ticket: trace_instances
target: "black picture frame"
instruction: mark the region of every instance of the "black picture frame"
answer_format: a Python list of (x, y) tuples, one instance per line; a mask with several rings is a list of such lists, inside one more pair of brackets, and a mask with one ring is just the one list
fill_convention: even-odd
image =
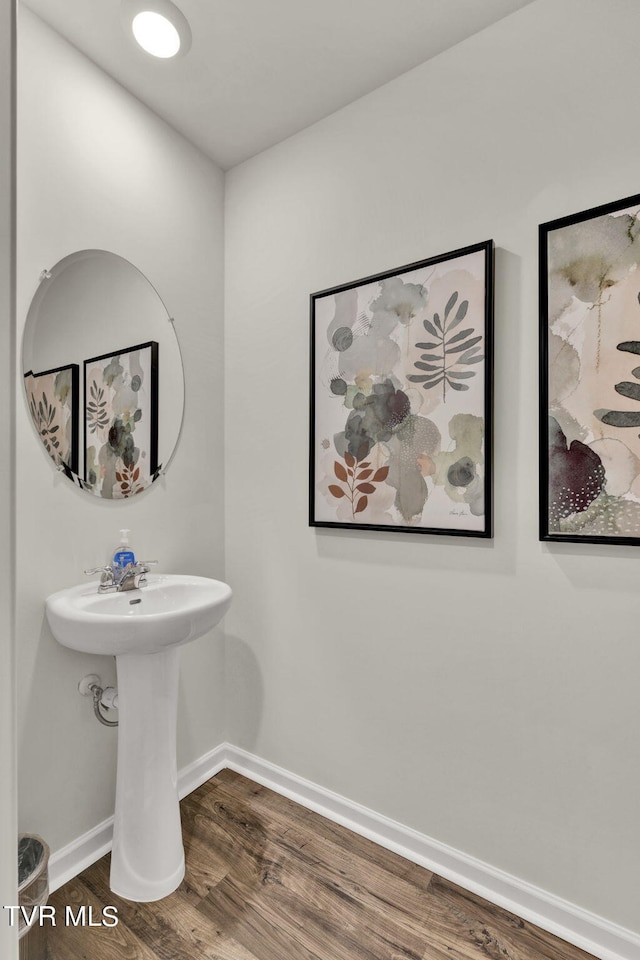
[[(640, 546), (640, 407), (633, 408), (640, 400), (640, 365), (634, 368), (633, 354), (640, 353), (640, 339), (633, 340), (633, 328), (640, 328), (640, 193), (551, 221), (539, 225), (539, 540), (547, 542), (593, 543)], [(639, 462), (637, 494), (624, 491), (635, 458)]]
[[(313, 527), (478, 538), (493, 537), (493, 398), (494, 274), (494, 242), (487, 240), (310, 294), (309, 525)], [(417, 426), (427, 437), (432, 428), (423, 421), (433, 421), (433, 412), (423, 417), (412, 407), (426, 397), (433, 403), (432, 387), (442, 389), (442, 401), (437, 408), (442, 445), (462, 449), (463, 444), (443, 434), (452, 423), (444, 409), (449, 386), (449, 408), (472, 418), (478, 454), (466, 459), (461, 456), (447, 468), (446, 452), (436, 447), (420, 461), (421, 477), (411, 475), (411, 484), (418, 497), (402, 499), (403, 479), (397, 480), (393, 498), (385, 481), (399, 463), (392, 451), (382, 468), (379, 461), (387, 455), (373, 436), (367, 436), (365, 446), (355, 447), (347, 409), (344, 433), (331, 432), (323, 422), (329, 403), (334, 403), (332, 417), (343, 413), (334, 408), (344, 394), (346, 407), (352, 393), (356, 403), (375, 404), (383, 391), (394, 410), (383, 430), (374, 435), (406, 446), (409, 429)], [(322, 385), (320, 373), (327, 363), (339, 371), (343, 353), (374, 328), (379, 310), (377, 297), (392, 297), (401, 283), (414, 288), (406, 291), (416, 302), (416, 312), (401, 317), (402, 303), (395, 308), (406, 332), (398, 327), (390, 337), (405, 338), (412, 362), (400, 363), (392, 376), (374, 375), (357, 400), (358, 385), (337, 376)], [(331, 342), (323, 340), (320, 357), (320, 338), (330, 331), (325, 314), (345, 293), (358, 304), (351, 327), (335, 331)], [(436, 353), (417, 356), (440, 356), (441, 372), (421, 369), (432, 364), (414, 360), (420, 344), (415, 337), (439, 342)], [(387, 507), (366, 523), (370, 497), (382, 489)], [(331, 517), (332, 497), (350, 502), (351, 517)], [(443, 509), (424, 513), (436, 488)], [(467, 315), (470, 300), (455, 288), (458, 280), (469, 287), (472, 306)], [(333, 483), (329, 484), (328, 460), (335, 456)], [(458, 359), (448, 368), (446, 357), (458, 347)], [(446, 338), (447, 328), (456, 326), (455, 344)], [(424, 496), (422, 512), (407, 516)], [(474, 402), (467, 412), (462, 399), (470, 388), (469, 403)], [(376, 445), (377, 467), (369, 458)], [(451, 291), (446, 292), (448, 271), (452, 279)], [(443, 306), (442, 319), (437, 321), (440, 300)], [(362, 508), (361, 485), (365, 491), (366, 504)], [(370, 301), (362, 310), (361, 297)], [(339, 361), (331, 354), (332, 349), (341, 355)], [(403, 423), (408, 433), (400, 439)], [(468, 364), (452, 373), (456, 364)], [(470, 387), (479, 370), (482, 376)]]

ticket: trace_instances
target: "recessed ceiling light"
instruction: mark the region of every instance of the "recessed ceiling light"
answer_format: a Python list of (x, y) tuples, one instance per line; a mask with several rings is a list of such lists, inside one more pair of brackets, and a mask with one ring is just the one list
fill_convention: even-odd
[(169, 0), (123, 0), (122, 5), (123, 16), (126, 30), (146, 52), (157, 58), (166, 59), (184, 55), (191, 46), (191, 32), (187, 20), (178, 8)]
[(170, 21), (160, 14), (153, 11), (142, 11), (135, 16), (132, 22), (132, 28), (135, 39), (143, 49), (154, 56), (161, 58), (169, 58), (175, 56), (179, 51), (181, 46), (179, 33)]

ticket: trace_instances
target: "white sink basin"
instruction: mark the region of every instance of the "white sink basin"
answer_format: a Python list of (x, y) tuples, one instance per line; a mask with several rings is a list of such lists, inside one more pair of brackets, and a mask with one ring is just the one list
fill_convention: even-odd
[(141, 588), (117, 593), (98, 594), (96, 583), (79, 585), (51, 595), (46, 602), (47, 617), (55, 638), (63, 645), (82, 652), (115, 655), (126, 653), (153, 653), (171, 646), (184, 644), (205, 634), (223, 617), (231, 602), (232, 590), (226, 583), (204, 577), (181, 575), (149, 575), (147, 584)]
[(202, 577), (178, 575), (152, 575), (141, 589), (99, 595), (96, 583), (73, 587), (50, 596), (46, 602), (46, 616), (55, 637), (62, 645), (87, 653), (116, 655), (119, 707), (117, 776), (110, 885), (114, 893), (134, 901), (154, 901), (169, 895), (181, 883), (185, 868), (177, 785), (176, 734), (180, 646), (207, 633), (222, 617), (231, 603), (232, 591), (226, 583)]

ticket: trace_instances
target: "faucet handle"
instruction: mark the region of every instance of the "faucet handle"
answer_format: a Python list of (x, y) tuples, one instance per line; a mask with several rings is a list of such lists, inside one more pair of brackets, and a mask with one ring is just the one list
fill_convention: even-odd
[(112, 564), (107, 564), (101, 567), (86, 569), (84, 570), (85, 575), (91, 575), (100, 574), (100, 581), (99, 592), (103, 592), (115, 586), (114, 571)]
[(138, 560), (135, 565), (137, 567), (149, 567), (158, 564), (159, 560)]
[(113, 568), (111, 564), (105, 565), (93, 568), (85, 569), (84, 572), (85, 575), (90, 576), (98, 574), (107, 575), (113, 575)]

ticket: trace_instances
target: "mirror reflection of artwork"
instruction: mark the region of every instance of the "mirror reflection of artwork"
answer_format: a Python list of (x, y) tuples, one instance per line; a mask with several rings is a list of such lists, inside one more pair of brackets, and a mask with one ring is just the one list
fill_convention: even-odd
[(158, 342), (150, 341), (84, 361), (85, 415), (84, 419), (85, 457), (84, 479), (98, 496), (109, 499), (125, 499), (143, 491), (156, 479), (160, 468), (158, 464)]
[(65, 366), (37, 373), (28, 370), (24, 375), (28, 407), (35, 428), (48, 454), (56, 465), (69, 475), (78, 473), (78, 457), (79, 365), (69, 364)]
[[(25, 401), (36, 426), (39, 443), (45, 444), (49, 462), (86, 494), (126, 502), (166, 471), (179, 444), (184, 408), (184, 373), (175, 323), (159, 294), (147, 277), (129, 261), (109, 251), (90, 249), (73, 252), (42, 272), (27, 314), (22, 339), (22, 372), (25, 376)], [(33, 371), (59, 372), (77, 364), (74, 394), (76, 442), (71, 466), (55, 446), (60, 430), (54, 402), (55, 384), (41, 391)], [(125, 404), (126, 387), (116, 399), (124, 410), (119, 418), (111, 409), (115, 384), (99, 384), (93, 397), (88, 393), (85, 401), (83, 365), (87, 360), (93, 367), (103, 359), (103, 368), (119, 356), (124, 378), (137, 383), (131, 364), (136, 350), (141, 371), (141, 391), (134, 403)], [(108, 451), (123, 448), (117, 475)], [(156, 356), (162, 357), (162, 380), (153, 369), (153, 344)], [(119, 419), (122, 426), (114, 425), (114, 447), (106, 447), (113, 419)], [(90, 412), (93, 430), (88, 428), (85, 448), (85, 411)], [(32, 387), (46, 394), (46, 402), (39, 396), (31, 406)], [(85, 464), (86, 446), (92, 460)], [(129, 419), (136, 430), (127, 430)]]

